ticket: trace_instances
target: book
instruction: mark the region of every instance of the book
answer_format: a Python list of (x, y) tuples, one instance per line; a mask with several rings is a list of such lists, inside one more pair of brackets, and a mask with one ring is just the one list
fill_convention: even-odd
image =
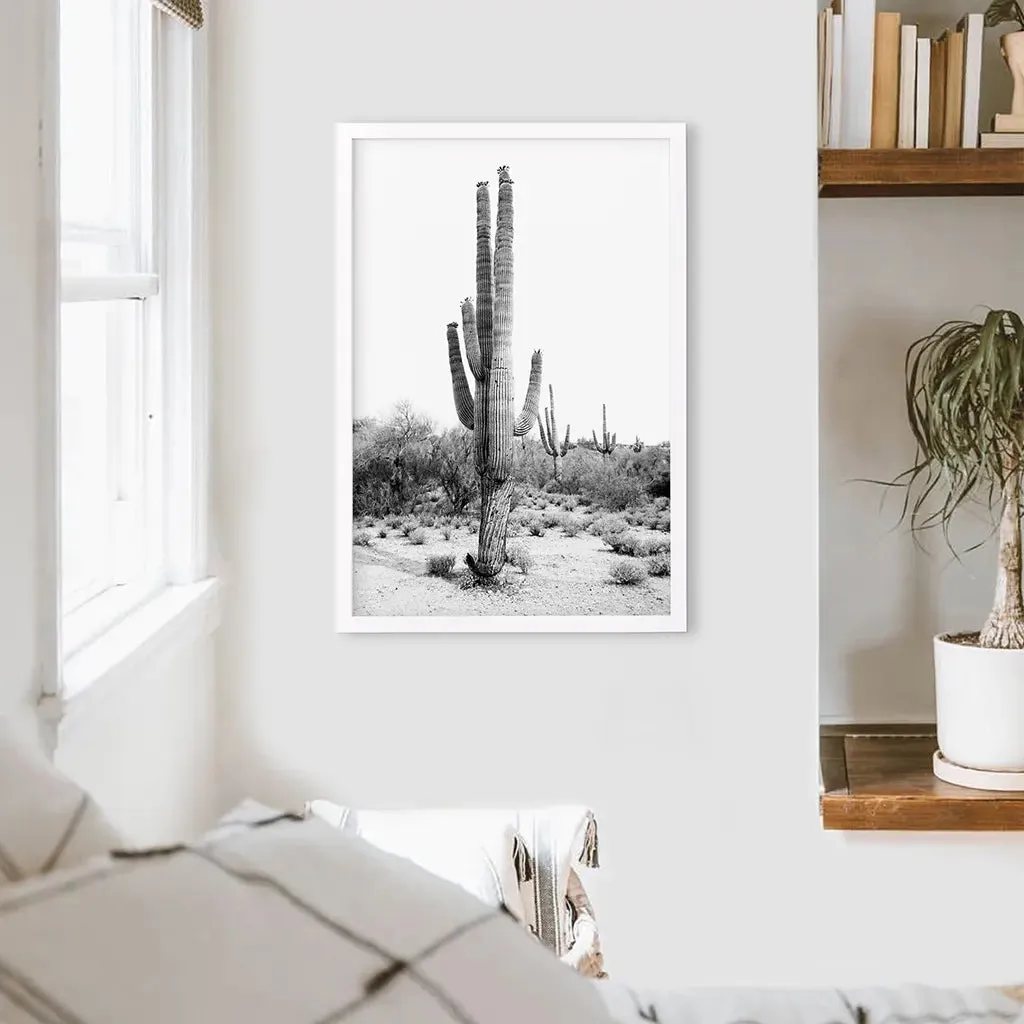
[(817, 86), (818, 106), (818, 144), (819, 148), (827, 145), (828, 105), (828, 94), (826, 60), (826, 54), (831, 52), (830, 41), (828, 37), (828, 25), (833, 13), (829, 7), (819, 12), (818, 31), (818, 82)]
[(901, 25), (901, 36), (899, 74), (898, 122), (897, 144), (899, 148), (915, 148), (916, 109), (917, 29), (916, 25)]
[(870, 142), (871, 148), (891, 149), (896, 147), (898, 134), (899, 76), (901, 38), (901, 14), (894, 12), (877, 12), (873, 66), (871, 136)]
[(982, 133), (980, 139), (981, 148), (1024, 148), (1024, 132), (1010, 133)]
[(961, 145), (965, 148), (976, 148), (978, 144), (982, 59), (982, 47), (984, 31), (984, 16), (981, 12), (964, 15), (957, 27), (964, 40), (963, 93), (961, 119)]
[(915, 148), (927, 148), (929, 144), (930, 124), (930, 99), (931, 77), (930, 70), (932, 46), (932, 41), (928, 39), (918, 39), (916, 49), (917, 56), (916, 77)]
[(831, 20), (832, 50), (831, 93), (829, 104), (828, 146), (835, 148), (841, 146), (842, 132), (842, 82), (844, 19), (843, 14), (834, 14)]
[(876, 0), (833, 0), (832, 11), (843, 16), (843, 41), (842, 74), (840, 85), (841, 104), (840, 121), (841, 134), (840, 145), (844, 148), (869, 148), (871, 141), (873, 76)]
[(943, 130), (945, 117), (945, 93), (947, 42), (945, 36), (931, 41), (929, 108), (929, 123), (928, 146), (932, 148), (942, 147)]
[(962, 138), (963, 69), (964, 65), (964, 35), (958, 31), (944, 33), (946, 47), (945, 103), (942, 142), (943, 148), (959, 148)]

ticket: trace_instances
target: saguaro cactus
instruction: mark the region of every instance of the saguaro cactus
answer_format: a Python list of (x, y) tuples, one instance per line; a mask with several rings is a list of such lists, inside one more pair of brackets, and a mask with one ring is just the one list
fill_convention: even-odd
[(644, 444), (637, 434), (636, 439), (632, 447), (632, 451), (635, 453), (641, 453), (644, 447)]
[(595, 450), (601, 453), (603, 457), (610, 455), (615, 449), (617, 435), (613, 433), (610, 437), (607, 428), (606, 407), (603, 403), (602, 408), (602, 441), (599, 445), (596, 433), (592, 431)]
[(476, 308), (469, 297), (461, 305), (466, 356), (475, 384), (475, 394), (470, 393), (460, 348), (457, 322), (448, 323), (447, 337), (455, 406), (461, 424), (475, 433), (475, 467), (480, 480), (481, 510), (477, 557), (467, 553), (466, 562), (477, 576), (494, 577), (504, 568), (512, 489), (513, 437), (528, 435), (537, 416), (542, 372), (542, 352), (533, 352), (530, 376), (521, 414), (514, 417), (513, 400), (514, 385), (511, 346), (513, 311), (513, 186), (507, 167), (498, 168), (498, 207), (492, 270), (490, 195), (487, 181), (477, 182)]
[(549, 395), (550, 407), (545, 409), (543, 422), (538, 418), (538, 425), (544, 450), (553, 460), (555, 482), (560, 482), (562, 475), (561, 460), (573, 446), (570, 442), (570, 426), (567, 424), (564, 441), (559, 444), (555, 413), (555, 404), (553, 394), (553, 387), (549, 384)]

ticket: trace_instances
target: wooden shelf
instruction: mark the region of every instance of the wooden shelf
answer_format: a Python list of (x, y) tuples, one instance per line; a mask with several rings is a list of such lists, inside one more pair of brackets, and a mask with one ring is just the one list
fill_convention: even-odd
[(932, 756), (937, 747), (935, 727), (879, 725), (821, 726), (820, 751), (823, 787), (820, 804), (823, 825), (826, 830), (955, 831), (1024, 831), (1024, 793), (1002, 793), (966, 789), (943, 782), (932, 775)]
[(1024, 195), (1024, 149), (937, 149), (855, 150), (819, 149), (819, 196), (827, 198), (855, 197), (984, 195)]

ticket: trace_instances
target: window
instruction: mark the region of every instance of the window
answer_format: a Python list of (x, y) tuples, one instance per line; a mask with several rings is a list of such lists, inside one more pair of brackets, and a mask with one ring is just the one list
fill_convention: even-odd
[(63, 656), (67, 658), (169, 585), (198, 579), (198, 563), (186, 556), (195, 546), (176, 523), (195, 523), (188, 511), (198, 493), (191, 476), (194, 464), (193, 297), (192, 293), (194, 201), (192, 31), (141, 0), (59, 0), (60, 206), (61, 313), (60, 318), (60, 547)]

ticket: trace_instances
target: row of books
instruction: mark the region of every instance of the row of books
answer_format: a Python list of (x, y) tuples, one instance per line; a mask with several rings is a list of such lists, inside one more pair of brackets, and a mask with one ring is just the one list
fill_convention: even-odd
[[(876, 0), (834, 0), (819, 16), (819, 146), (837, 148), (974, 148), (979, 146), (979, 115), (984, 14), (966, 14), (956, 26), (935, 39), (919, 37), (917, 25), (903, 23), (900, 13), (876, 10)], [(986, 136), (984, 144), (998, 144)]]

